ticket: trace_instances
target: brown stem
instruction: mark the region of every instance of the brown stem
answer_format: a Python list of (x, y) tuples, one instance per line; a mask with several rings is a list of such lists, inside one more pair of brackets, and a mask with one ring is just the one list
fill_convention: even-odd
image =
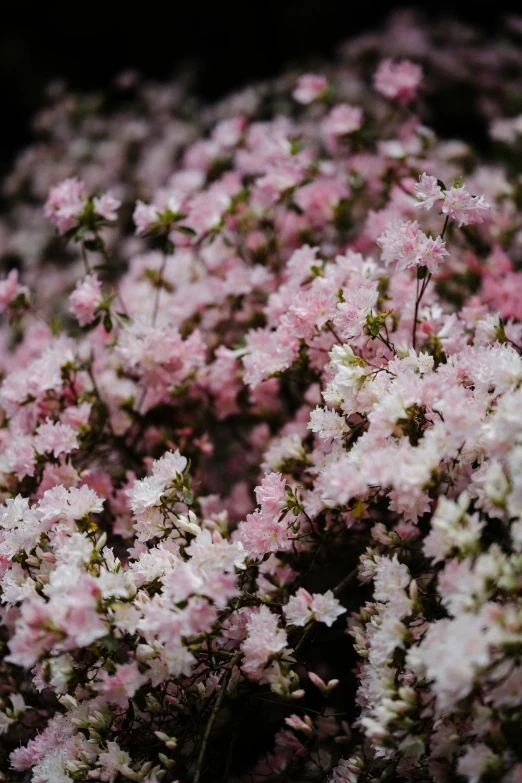
[(157, 285), (154, 302), (152, 318), (152, 326), (155, 327), (159, 309), (159, 305), (160, 297), (163, 281), (163, 277), (167, 260), (167, 256), (164, 252), (161, 266), (159, 272), (159, 277), (156, 284)]
[(240, 658), (241, 654), (237, 653), (228, 665), (228, 669), (223, 676), (220, 682), (220, 689), (215, 701), (204, 732), (199, 752), (193, 779), (193, 783), (199, 783), (201, 778), (203, 763), (207, 745), (209, 740), (213, 725), (221, 707), (232, 672), (233, 668)]

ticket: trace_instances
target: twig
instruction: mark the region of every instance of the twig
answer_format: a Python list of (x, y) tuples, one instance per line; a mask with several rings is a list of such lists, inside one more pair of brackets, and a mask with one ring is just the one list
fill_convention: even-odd
[(159, 304), (161, 291), (163, 284), (163, 277), (166, 265), (167, 259), (167, 255), (168, 254), (164, 253), (161, 265), (159, 272), (159, 276), (156, 285), (156, 289), (153, 309), (152, 320), (152, 326), (155, 327), (159, 309)]
[(228, 669), (220, 682), (220, 690), (215, 701), (204, 732), (196, 764), (195, 773), (193, 779), (193, 783), (199, 783), (201, 776), (204, 758), (206, 749), (215, 720), (220, 710), (232, 672), (233, 668), (240, 658), (241, 654), (237, 653), (228, 665)]

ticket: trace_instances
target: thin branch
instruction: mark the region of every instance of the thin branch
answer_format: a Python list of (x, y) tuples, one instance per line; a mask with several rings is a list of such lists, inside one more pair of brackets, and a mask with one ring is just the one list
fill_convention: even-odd
[(199, 783), (201, 778), (203, 763), (206, 750), (214, 722), (221, 708), (233, 668), (240, 658), (241, 653), (237, 653), (228, 665), (228, 669), (223, 676), (220, 682), (220, 689), (215, 701), (204, 732), (196, 764), (195, 773), (193, 779), (193, 783)]
[(166, 265), (167, 261), (167, 255), (168, 254), (164, 253), (161, 265), (159, 272), (159, 276), (156, 285), (156, 289), (153, 309), (152, 320), (152, 326), (155, 327), (159, 309), (159, 304), (161, 291), (163, 286), (163, 278)]

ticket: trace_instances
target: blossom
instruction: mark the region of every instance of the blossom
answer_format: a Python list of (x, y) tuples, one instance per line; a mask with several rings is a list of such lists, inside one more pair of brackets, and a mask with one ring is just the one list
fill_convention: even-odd
[(444, 191), (444, 202), (442, 206), (442, 212), (454, 220), (458, 221), (459, 226), (468, 225), (481, 224), (488, 214), (491, 208), (489, 203), (485, 200), (484, 196), (472, 196), (467, 189), (466, 184), (459, 187), (452, 187), (451, 189)]
[(107, 192), (98, 197), (94, 197), (93, 204), (96, 213), (109, 222), (114, 222), (117, 218), (117, 211), (121, 205), (121, 201), (117, 199)]
[(339, 104), (331, 110), (322, 123), (321, 132), (324, 139), (329, 148), (333, 149), (340, 138), (356, 132), (361, 128), (363, 121), (363, 111), (361, 107), (347, 104)]
[(295, 596), (291, 596), (288, 602), (284, 608), (284, 613), (287, 620), (290, 624), (298, 626), (304, 626), (312, 619), (325, 624), (330, 627), (341, 614), (345, 613), (346, 610), (341, 606), (331, 590), (323, 594), (311, 594), (303, 588), (299, 588)]
[(29, 291), (25, 286), (20, 285), (19, 280), (19, 274), (17, 269), (12, 269), (5, 278), (0, 279), (0, 313), (5, 312), (11, 302), (21, 295), (27, 298)]
[(87, 203), (85, 195), (85, 184), (73, 176), (50, 189), (44, 208), (45, 217), (51, 220), (61, 234), (65, 233), (77, 223)]
[(70, 310), (77, 320), (80, 326), (85, 326), (93, 321), (97, 310), (102, 302), (102, 285), (96, 274), (90, 274), (78, 283), (75, 289), (69, 298)]
[(40, 453), (52, 452), (56, 458), (62, 453), (66, 454), (79, 447), (76, 432), (68, 425), (57, 422), (53, 422), (48, 419), (45, 423), (39, 426), (35, 438), (34, 442), (36, 450)]
[[(515, 169), (492, 146), (486, 161), (462, 139), (443, 140), (428, 126), (443, 79), (445, 90), (473, 88), (478, 113), (504, 147), (519, 144), (520, 118), (512, 117), (513, 87), (522, 70), (511, 40), (490, 46), (450, 25), (447, 34), (400, 13), (383, 30), (349, 42), (323, 75), (289, 72), (269, 84), (253, 85), (208, 107), (188, 94), (185, 79), (165, 86), (126, 76), (113, 86), (133, 93), (101, 113), (98, 103), (58, 90), (36, 120), (41, 140), (21, 154), (3, 185), (0, 254), (7, 267), (0, 283), (0, 502), (0, 624), (6, 651), (0, 669), (0, 730), (14, 773), (34, 781), (159, 779), (162, 775), (226, 777), (231, 763), (217, 747), (232, 726), (238, 692), (248, 700), (263, 685), (295, 706), (256, 759), (242, 759), (243, 773), (255, 780), (325, 778), (337, 783), (398, 777), (519, 780), (515, 725), (521, 721), (522, 385), (521, 225)], [(100, 234), (116, 260), (106, 294), (94, 270), (78, 282), (81, 250), (100, 248)], [(71, 327), (69, 312), (81, 328), (100, 321), (116, 295), (126, 304), (110, 331)], [(345, 621), (358, 663), (346, 667), (334, 651)], [(262, 697), (250, 717), (252, 731), (272, 726), (273, 708)], [(415, 112), (405, 111), (421, 90), (421, 56), (431, 82)], [(340, 684), (353, 701), (341, 716), (331, 693)], [(118, 219), (119, 201), (117, 193), (134, 213), (134, 224)], [(326, 703), (314, 713), (300, 700), (308, 693)], [(351, 756), (339, 761), (332, 744), (347, 742)], [(373, 92), (367, 89), (368, 63), (378, 63)], [(70, 263), (53, 264), (59, 240)], [(456, 39), (464, 68), (454, 68)], [(19, 725), (27, 702), (32, 716)]]
[(253, 513), (247, 515), (246, 520), (240, 523), (238, 530), (240, 540), (249, 554), (255, 558), (271, 552), (286, 551), (292, 548), (292, 536), (288, 526), (289, 522), (284, 520), (278, 521), (276, 517), (267, 516), (257, 510)]
[(341, 439), (348, 429), (345, 419), (334, 411), (327, 408), (321, 408), (318, 406), (310, 413), (310, 420), (308, 424), (308, 428), (317, 433), (322, 440), (330, 440)]
[(323, 594), (312, 594), (311, 610), (316, 621), (321, 622), (330, 627), (340, 615), (344, 614), (346, 611), (341, 605), (330, 589)]
[(431, 273), (436, 273), (440, 265), (449, 254), (446, 248), (445, 243), (439, 235), (434, 239), (427, 236), (419, 227), (417, 221), (397, 221), (386, 229), (377, 241), (382, 251), (382, 258), (386, 265), (395, 262), (397, 270), (418, 266), (426, 266)]
[(45, 491), (38, 505), (37, 512), (38, 516), (45, 525), (49, 525), (60, 519), (79, 520), (90, 514), (102, 513), (103, 507), (103, 500), (99, 498), (95, 491), (83, 484), (80, 488), (72, 487), (67, 489), (62, 485), (58, 485)]
[(269, 658), (285, 651), (287, 642), (286, 632), (278, 626), (278, 619), (266, 606), (261, 606), (258, 611), (253, 614), (247, 624), (247, 635), (241, 646), (244, 656), (242, 668), (248, 675), (260, 679), (263, 675), (264, 667)]
[(113, 783), (124, 765), (128, 766), (131, 762), (131, 758), (129, 754), (121, 749), (116, 741), (107, 741), (107, 751), (99, 754), (97, 762), (103, 771), (100, 779), (109, 783)]
[(260, 486), (256, 487), (255, 491), (257, 502), (262, 508), (264, 514), (269, 514), (278, 515), (282, 509), (286, 506), (288, 500), (285, 489), (286, 482), (282, 477), (281, 473), (271, 473), (264, 476)]
[(422, 79), (422, 69), (417, 65), (408, 60), (397, 61), (395, 62), (390, 59), (383, 59), (374, 75), (374, 86), (381, 94), (390, 99), (395, 100), (401, 105), (406, 105), (412, 101), (416, 96), (419, 85)]
[(415, 194), (418, 200), (414, 207), (419, 208), (423, 208), (427, 210), (432, 209), (437, 201), (444, 199), (444, 193), (437, 180), (434, 176), (428, 175), (424, 172), (420, 177), (414, 188)]
[(187, 465), (187, 459), (179, 453), (179, 449), (174, 452), (170, 451), (165, 453), (161, 459), (155, 460), (152, 466), (152, 475), (159, 480), (166, 482), (174, 481), (178, 477), (182, 475)]
[(101, 677), (97, 680), (96, 685), (98, 690), (108, 702), (123, 708), (127, 708), (129, 701), (148, 679), (139, 671), (136, 661), (126, 664), (117, 664), (114, 675), (110, 675), (105, 671), (101, 673)]
[(133, 219), (136, 226), (136, 232), (139, 234), (146, 234), (158, 221), (159, 217), (157, 209), (154, 205), (148, 205), (138, 200), (133, 215)]
[(311, 103), (322, 95), (326, 90), (328, 86), (328, 81), (324, 76), (313, 74), (305, 74), (299, 78), (297, 85), (293, 93), (293, 96), (296, 101), (302, 104), (307, 104)]
[(299, 588), (296, 595), (290, 597), (284, 608), (284, 612), (287, 622), (293, 625), (300, 626), (305, 626), (312, 617), (312, 609), (311, 607), (313, 598), (311, 594), (303, 588)]

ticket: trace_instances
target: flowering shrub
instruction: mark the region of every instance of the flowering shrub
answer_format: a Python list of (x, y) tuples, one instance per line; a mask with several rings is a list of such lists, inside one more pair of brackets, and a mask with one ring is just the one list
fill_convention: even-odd
[[(522, 54), (509, 43), (522, 29), (515, 19), (502, 45), (485, 49), (469, 30), (445, 28), (445, 38), (400, 16), (382, 33), (352, 41), (323, 73), (289, 74), (202, 110), (186, 100), (180, 85), (150, 86), (125, 73), (109, 109), (100, 97), (61, 95), (35, 121), (47, 138), (22, 154), (3, 188), (8, 204), (0, 225), (0, 244), (7, 276), (0, 282), (1, 324), (0, 587), (2, 625), (0, 676), (0, 766), (6, 780), (60, 783), (71, 781), (392, 781), (522, 781), (519, 729), (522, 712), (522, 227), (518, 157), (522, 123), (509, 115), (510, 73), (521, 78)], [(441, 140), (425, 124), (444, 73), (448, 94), (470, 75), (497, 145), (496, 158), (483, 162), (465, 142)]]

